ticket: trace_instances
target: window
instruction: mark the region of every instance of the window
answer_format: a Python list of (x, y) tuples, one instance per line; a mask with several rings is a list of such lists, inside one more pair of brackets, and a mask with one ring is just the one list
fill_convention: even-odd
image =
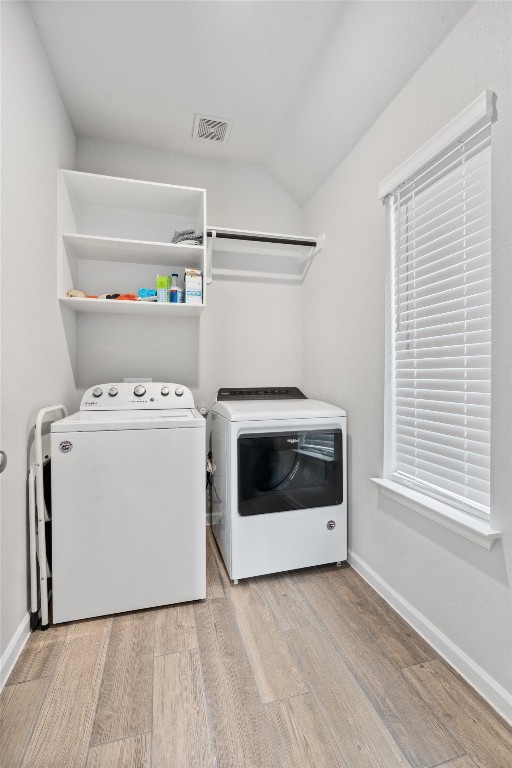
[(490, 476), (491, 316), (491, 119), (486, 115), (391, 191), (389, 202), (392, 230), (393, 266), (393, 333), (391, 357), (391, 416), (393, 424), (388, 478), (483, 519), (489, 519)]

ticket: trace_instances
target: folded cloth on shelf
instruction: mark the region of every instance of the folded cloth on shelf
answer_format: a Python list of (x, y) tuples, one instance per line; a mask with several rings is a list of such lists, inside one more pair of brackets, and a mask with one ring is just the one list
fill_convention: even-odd
[(203, 239), (203, 233), (196, 233), (193, 228), (188, 228), (180, 230), (176, 230), (172, 240), (172, 244), (178, 244), (184, 242), (188, 244), (202, 245)]
[(189, 235), (193, 235), (194, 233), (194, 229), (192, 228), (184, 228), (186, 229), (177, 230), (175, 231), (174, 236), (172, 240), (172, 243), (176, 243), (180, 241), (184, 236)]

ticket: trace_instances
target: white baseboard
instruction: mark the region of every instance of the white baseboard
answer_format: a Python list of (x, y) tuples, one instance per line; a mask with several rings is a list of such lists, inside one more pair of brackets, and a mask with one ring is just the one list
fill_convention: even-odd
[(349, 563), (370, 586), (432, 646), (437, 652), (442, 657), (507, 721), (512, 725), (512, 695), (508, 692), (464, 652), (386, 582), (355, 553), (349, 551), (348, 558)]
[(30, 614), (27, 613), (20, 624), (9, 644), (2, 655), (0, 661), (0, 691), (2, 690), (30, 634)]

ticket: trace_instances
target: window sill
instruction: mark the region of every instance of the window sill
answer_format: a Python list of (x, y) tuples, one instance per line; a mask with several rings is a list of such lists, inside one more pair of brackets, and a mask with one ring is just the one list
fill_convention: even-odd
[(383, 495), (413, 510), (423, 516), (489, 550), (490, 550), (495, 540), (501, 537), (501, 533), (491, 527), (489, 523), (464, 513), (447, 504), (401, 485), (393, 481), (377, 478), (370, 478), (378, 486)]

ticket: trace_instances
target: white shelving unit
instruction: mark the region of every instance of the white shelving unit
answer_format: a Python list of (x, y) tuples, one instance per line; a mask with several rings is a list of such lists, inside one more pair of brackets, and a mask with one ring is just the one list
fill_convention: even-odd
[[(80, 312), (124, 313), (151, 316), (194, 316), (200, 314), (205, 307), (206, 233), (206, 190), (65, 170), (59, 172), (59, 302)], [(67, 297), (68, 289), (80, 289), (91, 295), (110, 293), (136, 293), (140, 287), (154, 288), (157, 274), (166, 275), (177, 271), (182, 279), (184, 268), (199, 268), (203, 274), (203, 305), (124, 301)], [(202, 246), (170, 243), (175, 231), (189, 226), (204, 234)]]

